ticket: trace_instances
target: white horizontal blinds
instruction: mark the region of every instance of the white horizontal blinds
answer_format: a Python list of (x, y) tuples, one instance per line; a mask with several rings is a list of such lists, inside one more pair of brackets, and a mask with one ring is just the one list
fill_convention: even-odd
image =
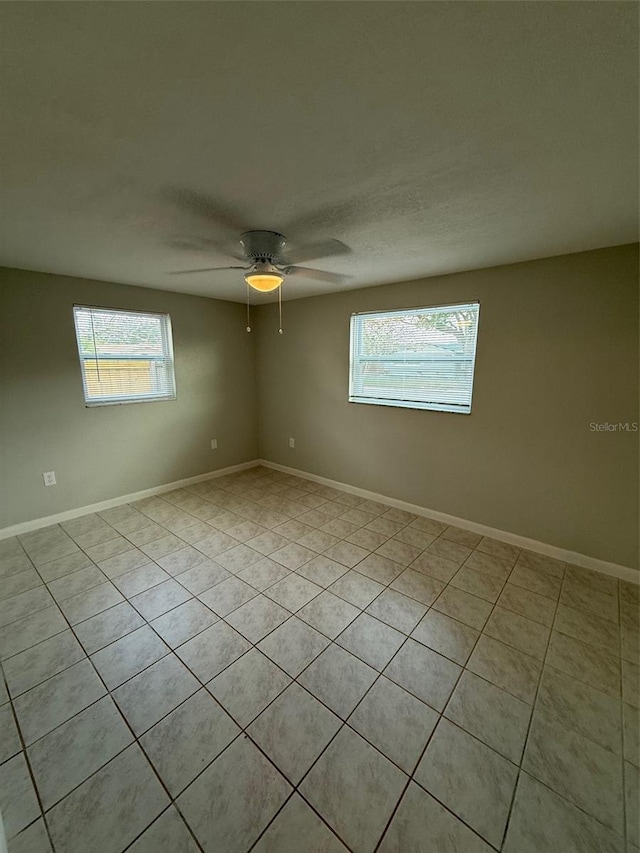
[(170, 321), (168, 315), (74, 306), (74, 316), (86, 403), (107, 403), (165, 399), (175, 397), (175, 386)]
[(468, 413), (471, 409), (471, 404), (479, 310), (479, 303), (452, 305), (407, 310), (352, 315), (351, 329), (350, 401)]

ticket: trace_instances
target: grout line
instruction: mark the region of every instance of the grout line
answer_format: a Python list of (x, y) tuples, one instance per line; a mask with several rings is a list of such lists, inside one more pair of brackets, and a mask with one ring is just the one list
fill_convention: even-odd
[(618, 581), (617, 598), (618, 624), (619, 628), (618, 634), (619, 638), (620, 678), (620, 716), (621, 750), (622, 789), (623, 838), (626, 846), (628, 842), (627, 817), (626, 786), (627, 769), (625, 759), (625, 731), (624, 708), (623, 681), (623, 633), (620, 583)]
[(541, 665), (537, 681), (535, 693), (531, 707), (531, 712), (528, 723), (517, 773), (516, 780), (512, 793), (511, 800), (505, 825), (502, 840), (501, 847), (504, 845), (509, 827), (513, 810), (515, 803), (516, 792), (520, 783), (520, 778), (523, 771), (523, 764), (526, 756), (528, 744), (542, 678), (544, 674), (545, 667), (559, 605), (560, 599), (566, 576), (566, 563), (564, 566), (561, 585), (555, 605), (553, 619), (546, 642), (544, 655)]

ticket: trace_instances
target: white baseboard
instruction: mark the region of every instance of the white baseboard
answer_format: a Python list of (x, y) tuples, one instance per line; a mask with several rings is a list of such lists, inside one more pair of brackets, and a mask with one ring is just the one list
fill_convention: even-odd
[(0, 529), (0, 540), (29, 532), (88, 514), (102, 511), (110, 508), (132, 502), (194, 484), (251, 468), (260, 465), (258, 459), (225, 468), (133, 493), (120, 496), (100, 502), (69, 510), (53, 515), (32, 520)]
[(261, 465), (285, 473), (325, 485), (444, 523), (452, 525), (575, 565), (638, 584), (640, 583), (640, 572), (634, 569), (564, 549), (522, 536), (417, 505), (297, 469), (262, 459), (258, 459), (129, 494), (7, 527), (0, 530), (0, 540), (29, 532), (91, 513), (97, 512), (201, 482)]
[(506, 531), (502, 530), (376, 493), (327, 478), (266, 460), (260, 459), (257, 464), (295, 476), (345, 491), (352, 494), (414, 513), (450, 525), (456, 526), (484, 536), (489, 537), (578, 566), (638, 584), (640, 583), (640, 572), (635, 569), (564, 549)]

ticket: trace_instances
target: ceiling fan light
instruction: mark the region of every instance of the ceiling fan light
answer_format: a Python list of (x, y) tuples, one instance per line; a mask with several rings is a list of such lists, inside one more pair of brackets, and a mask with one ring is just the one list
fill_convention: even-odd
[(270, 292), (278, 288), (284, 282), (284, 277), (278, 273), (270, 272), (251, 272), (244, 275), (245, 280), (249, 286), (258, 291), (263, 292)]

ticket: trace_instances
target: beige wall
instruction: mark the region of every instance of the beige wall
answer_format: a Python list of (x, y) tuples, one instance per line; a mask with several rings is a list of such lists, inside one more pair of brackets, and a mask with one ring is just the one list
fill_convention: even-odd
[[(5, 269), (0, 271), (0, 479), (0, 528), (254, 459), (257, 451), (254, 339), (245, 332), (244, 308), (239, 304), (117, 284)], [(72, 313), (73, 303), (170, 313), (172, 323), (176, 366), (177, 400), (172, 401), (85, 408)], [(44, 488), (41, 473), (52, 469), (57, 473), (58, 486)], [(217, 436), (220, 450), (211, 451), (209, 440)]]
[[(258, 368), (260, 453), (263, 458), (585, 554), (629, 566), (638, 567), (638, 433), (591, 432), (590, 422), (638, 422), (638, 246), (626, 246), (284, 303), (284, 336), (277, 335), (276, 306), (264, 306), (258, 310)], [(350, 313), (477, 300), (481, 303), (473, 408), (471, 416), (347, 403)], [(288, 437), (296, 438), (296, 448), (288, 449)]]

